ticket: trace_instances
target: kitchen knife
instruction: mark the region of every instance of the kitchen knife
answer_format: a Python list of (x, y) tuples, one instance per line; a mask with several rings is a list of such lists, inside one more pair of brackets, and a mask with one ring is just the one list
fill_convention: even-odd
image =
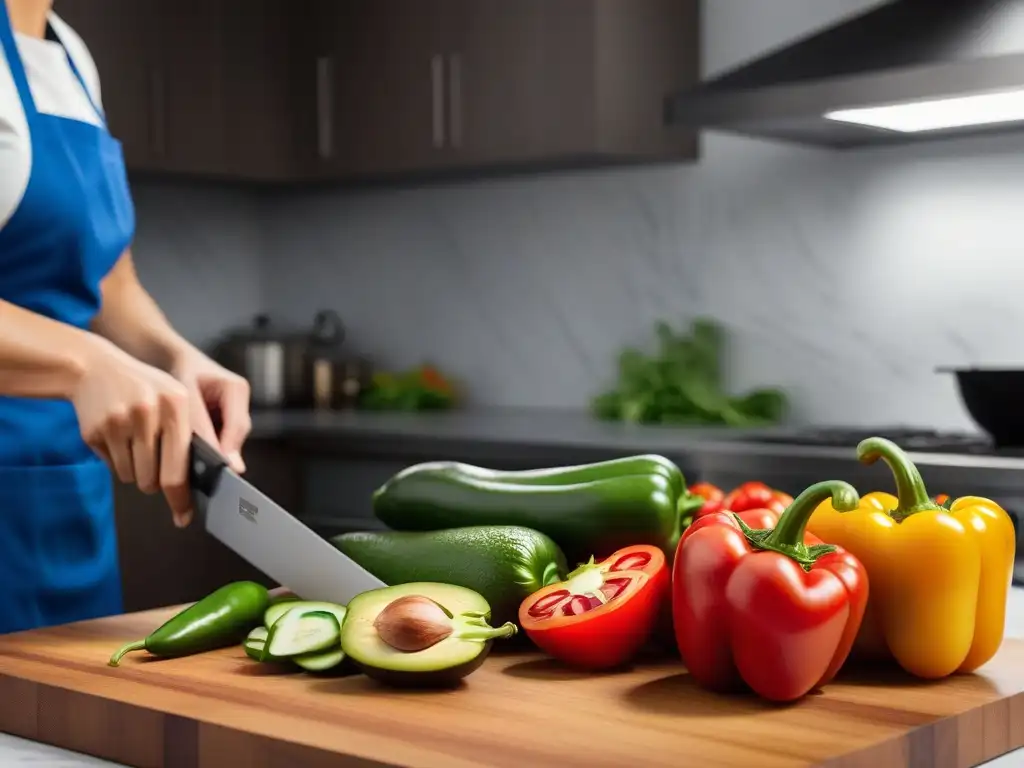
[(194, 434), (190, 452), (190, 481), (199, 516), (206, 531), (272, 579), (306, 600), (345, 604), (362, 592), (387, 586), (233, 471), (219, 452)]

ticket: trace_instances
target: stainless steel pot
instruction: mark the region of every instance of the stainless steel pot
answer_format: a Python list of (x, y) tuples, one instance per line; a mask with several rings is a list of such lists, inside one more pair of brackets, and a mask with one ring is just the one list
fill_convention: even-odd
[(228, 369), (246, 378), (251, 385), (251, 403), (254, 408), (274, 408), (283, 406), (285, 400), (284, 377), (285, 355), (283, 339), (277, 334), (268, 316), (262, 314), (255, 317), (250, 327), (233, 331), (220, 340), (213, 351), (213, 357)]
[(310, 331), (284, 332), (274, 327), (269, 317), (264, 314), (255, 316), (252, 326), (228, 334), (216, 345), (213, 355), (223, 366), (245, 377), (250, 383), (252, 407), (261, 409), (310, 407), (313, 403), (313, 384), (312, 367), (315, 350), (336, 348), (344, 338), (344, 328), (336, 312), (324, 310), (317, 313)]

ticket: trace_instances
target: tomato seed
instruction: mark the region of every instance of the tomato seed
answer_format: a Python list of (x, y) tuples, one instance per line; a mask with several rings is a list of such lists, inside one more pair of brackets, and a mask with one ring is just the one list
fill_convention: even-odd
[(528, 609), (528, 614), (533, 617), (541, 617), (546, 615), (550, 615), (555, 606), (567, 598), (570, 593), (566, 590), (560, 590), (544, 596)]
[(630, 579), (626, 578), (608, 579), (600, 588), (600, 590), (607, 600), (610, 601), (618, 597), (626, 588), (630, 584)]
[(633, 553), (626, 555), (621, 558), (612, 566), (611, 570), (615, 571), (632, 570), (641, 569), (649, 563), (652, 557), (647, 553), (642, 552), (638, 553)]
[(581, 595), (576, 595), (567, 603), (563, 606), (562, 611), (564, 615), (570, 616), (579, 615), (599, 606), (602, 604), (598, 598)]

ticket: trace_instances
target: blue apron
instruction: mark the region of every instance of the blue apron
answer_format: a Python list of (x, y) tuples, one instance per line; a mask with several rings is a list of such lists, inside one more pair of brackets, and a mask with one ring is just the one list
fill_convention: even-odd
[[(67, 401), (0, 397), (0, 633), (70, 622), (122, 612), (122, 603), (111, 473), (82, 440), (75, 411)], [(37, 112), (15, 41), (5, 2), (0, 1), (0, 40), (26, 116), (31, 142), (31, 175), (20, 205), (0, 229), (0, 299), (79, 328), (87, 329), (100, 307), (100, 284), (130, 243), (134, 233), (135, 217), (120, 146), (104, 127)], [(88, 97), (88, 90), (72, 61), (72, 69)], [(57, 40), (51, 27), (47, 36)]]

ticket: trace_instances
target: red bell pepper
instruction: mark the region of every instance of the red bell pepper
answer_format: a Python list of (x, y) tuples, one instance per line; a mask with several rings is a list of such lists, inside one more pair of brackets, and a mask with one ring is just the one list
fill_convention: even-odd
[(669, 586), (669, 573), (664, 552), (658, 546), (638, 545), (618, 550), (597, 564), (592, 559), (571, 573), (566, 580), (541, 589), (522, 602), (518, 613), (519, 623), (529, 638), (543, 651), (569, 665), (590, 670), (609, 669), (626, 663), (652, 635)]
[(735, 512), (740, 512), (752, 509), (771, 509), (780, 514), (793, 502), (793, 498), (787, 494), (771, 488), (762, 482), (754, 481), (741, 484), (730, 492), (722, 502), (722, 508)]
[(722, 503), (725, 495), (723, 491), (719, 488), (710, 483), (704, 482), (699, 482), (689, 487), (688, 490), (690, 494), (703, 498), (704, 502), (701, 508), (694, 514), (693, 519), (697, 519), (704, 516), (720, 511), (723, 507)]
[(772, 510), (750, 510), (737, 514), (723, 511), (696, 520), (679, 541), (672, 574), (673, 618), (678, 648), (689, 671), (700, 686), (719, 691), (737, 690), (744, 683), (762, 697), (776, 701), (792, 701), (829, 682), (845, 662), (860, 626), (867, 602), (868, 578), (862, 565), (853, 555), (806, 532), (807, 523), (818, 504), (831, 497), (834, 508), (848, 512), (858, 507), (859, 496), (853, 487), (842, 481), (828, 481), (809, 486), (781, 515)]

